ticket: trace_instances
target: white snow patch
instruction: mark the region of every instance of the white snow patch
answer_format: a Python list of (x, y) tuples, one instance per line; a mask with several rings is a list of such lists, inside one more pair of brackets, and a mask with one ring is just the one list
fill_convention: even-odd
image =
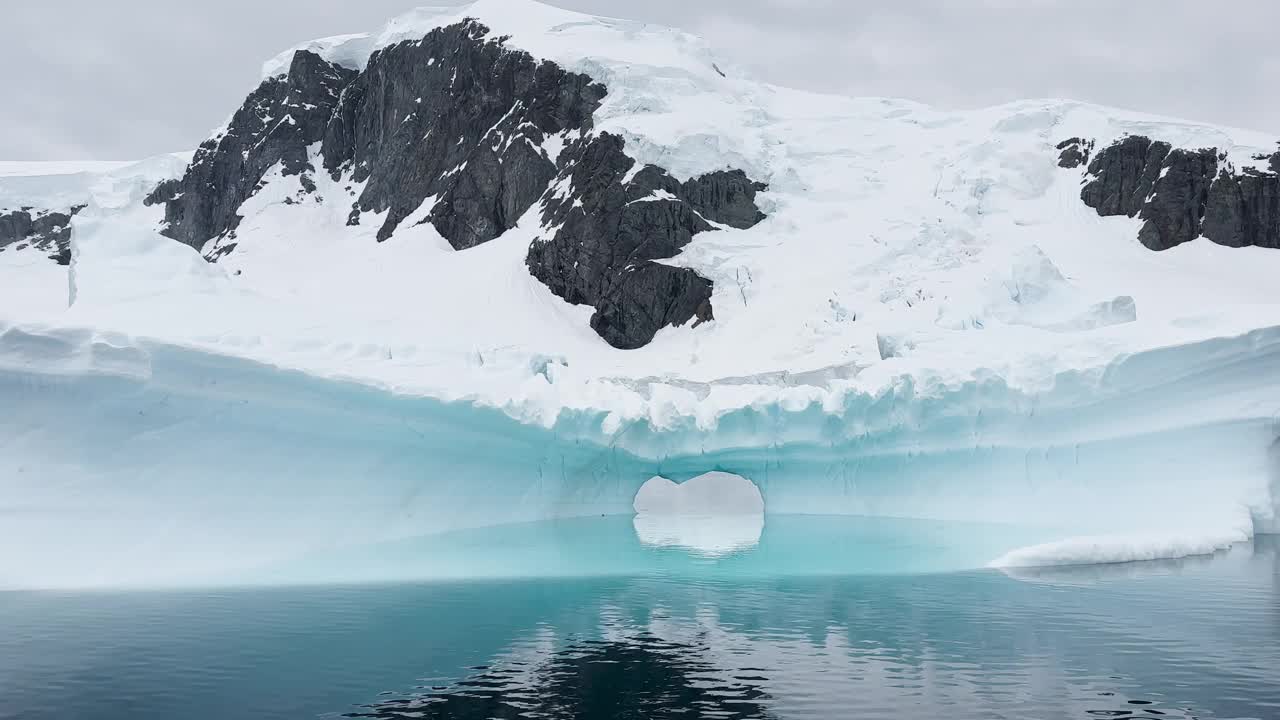
[(567, 131), (547, 136), (542, 143), (542, 148), (548, 158), (553, 164), (557, 164), (560, 156), (564, 149), (572, 142), (581, 137), (581, 131)]
[(991, 562), (989, 567), (1001, 569), (1114, 564), (1210, 555), (1251, 539), (1252, 533), (1249, 528), (1197, 532), (1185, 529), (1177, 532), (1120, 534), (1076, 537), (1014, 550)]
[(330, 62), (353, 69), (363, 68), (374, 49), (374, 40), (369, 34), (346, 34), (308, 41), (292, 47), (267, 61), (263, 64), (261, 74), (264, 79), (287, 74), (295, 53), (300, 50), (306, 50), (316, 53)]
[(120, 162), (0, 162), (0, 209), (14, 209), (25, 206), (64, 211), (72, 206), (91, 202), (95, 193), (100, 190), (109, 191), (112, 186), (139, 181), (152, 184), (181, 174), (192, 157), (191, 151), (160, 155), (140, 161)]
[(644, 202), (665, 201), (677, 201), (678, 199), (674, 194), (664, 189), (659, 188), (655, 190), (649, 195), (633, 201), (629, 204)]

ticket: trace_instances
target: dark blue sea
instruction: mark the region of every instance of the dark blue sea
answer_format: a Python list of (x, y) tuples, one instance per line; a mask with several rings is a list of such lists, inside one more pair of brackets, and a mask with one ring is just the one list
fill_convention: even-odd
[[(829, 558), (849, 549), (813, 547), (828, 560), (806, 563), (799, 544), (756, 569), (744, 558), (732, 573), (707, 571), (724, 559), (622, 564), (618, 572), (384, 584), (295, 584), (287, 587), (0, 593), (0, 717), (28, 720), (199, 720), (343, 718), (616, 718), (1107, 719), (1280, 719), (1280, 554), (1270, 538), (1211, 557), (1167, 562), (1030, 571), (938, 571), (906, 564), (903, 572), (836, 572)], [(609, 547), (593, 549), (606, 562)]]

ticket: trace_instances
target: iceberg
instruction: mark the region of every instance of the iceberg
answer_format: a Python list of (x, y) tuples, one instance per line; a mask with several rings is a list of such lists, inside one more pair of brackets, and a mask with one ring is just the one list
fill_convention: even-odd
[[(564, 411), (549, 425), (519, 421), (510, 412), (469, 401), (446, 402), (152, 341), (87, 331), (8, 328), (0, 333), (0, 513), (0, 582), (10, 587), (197, 584), (238, 571), (346, 548), (470, 528), (570, 517), (632, 514), (642, 488), (656, 476), (690, 479), (713, 469), (752, 478), (768, 513), (847, 515), (1016, 524), (1060, 529), (1070, 552), (1032, 550), (1010, 556), (1040, 562), (1085, 562), (1154, 557), (1160, 552), (1120, 553), (1106, 544), (1108, 534), (1128, 548), (1131, 535), (1158, 532), (1183, 538), (1177, 552), (1199, 552), (1273, 526), (1277, 390), (1280, 386), (1280, 329), (1128, 357), (1094, 372), (1065, 375), (1039, 394), (1016, 390), (1000, 380), (918, 388), (907, 377), (875, 394), (849, 389), (801, 407), (782, 401), (724, 410), (713, 427), (701, 427), (693, 417), (665, 428), (642, 420), (614, 429), (607, 412)], [(715, 544), (655, 530), (650, 539), (721, 551), (740, 542)]]
[[(1199, 237), (1158, 253), (1140, 244), (1141, 218), (1100, 214), (1080, 201), (1085, 170), (1057, 155), (1065, 138), (1078, 157), (1125, 137), (1146, 134), (1179, 149), (1218, 148), (1222, 161), (1263, 174), (1273, 137), (1060, 100), (1036, 100), (952, 113), (901, 100), (828, 96), (764, 85), (718, 59), (703, 41), (678, 31), (548, 8), (526, 0), (483, 0), (472, 7), (413, 11), (379, 31), (318, 40), (299, 47), (338, 80), (359, 74), (378, 54), (475, 15), (488, 23), (460, 34), (480, 54), (510, 46), (608, 87), (593, 114), (576, 129), (536, 134), (524, 124), (477, 135), (475, 159), (502, 150), (550, 173), (546, 192), (525, 209), (502, 208), (503, 233), (461, 251), (428, 220), (441, 197), (429, 196), (380, 236), (391, 205), (352, 209), (369, 185), (320, 143), (249, 111), (289, 155), (239, 186), (249, 197), (218, 220), (232, 229), (196, 248), (165, 235), (182, 208), (179, 184), (191, 156), (166, 156), (126, 166), (0, 165), (0, 207), (81, 208), (72, 218), (67, 267), (10, 244), (0, 263), (0, 586), (40, 587), (191, 584), (377, 544), (506, 524), (603, 515), (629, 518), (647, 481), (668, 478), (649, 492), (680, 509), (693, 479), (714, 471), (750, 479), (769, 517), (818, 514), (1051, 528), (1058, 540), (991, 549), (996, 566), (1104, 562), (1198, 553), (1280, 527), (1280, 300), (1280, 249), (1224, 246)], [(647, 262), (649, 286), (692, 292), (698, 302), (635, 350), (618, 351), (593, 330), (594, 308), (532, 277), (528, 259), (580, 206), (570, 159), (606, 132), (614, 139), (610, 181), (662, 183), (634, 201), (647, 213), (677, 212), (697, 230)], [(755, 524), (699, 537), (706, 526), (674, 526), (637, 519), (634, 529), (645, 542), (720, 554), (750, 545)], [(204, 144), (208, 168), (240, 168), (239, 153), (213, 161), (226, 127)], [(758, 202), (717, 208), (724, 188), (753, 193)], [(476, 183), (491, 177), (462, 163), (439, 174)], [(268, 84), (292, 67), (293, 50), (265, 66)], [(554, 267), (577, 273), (577, 254)]]

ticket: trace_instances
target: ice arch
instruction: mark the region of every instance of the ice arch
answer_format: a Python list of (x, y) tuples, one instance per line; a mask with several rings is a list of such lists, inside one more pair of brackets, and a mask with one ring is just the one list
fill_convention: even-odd
[(633, 522), (639, 540), (646, 546), (679, 548), (707, 557), (717, 557), (743, 551), (758, 545), (764, 528), (765, 502), (760, 489), (748, 479), (738, 475), (717, 471), (703, 474), (679, 484), (660, 476), (652, 478), (640, 488), (633, 503), (637, 514)]
[[(456, 530), (568, 517), (632, 514), (638, 490), (654, 475), (683, 480), (715, 467), (753, 479), (771, 514), (825, 514), (1018, 524), (1060, 531), (1063, 539), (1173, 528), (1180, 541), (1242, 540), (1273, 527), (1277, 489), (1274, 447), (1280, 422), (1280, 327), (1123, 357), (1103, 367), (1059, 374), (1050, 386), (1028, 391), (994, 376), (938, 387), (905, 380), (876, 393), (853, 392), (801, 407), (768, 401), (722, 412), (713, 428), (683, 417), (661, 427), (640, 420), (620, 432), (605, 431), (605, 411), (563, 411), (552, 428), (524, 424), (495, 409), (412, 396), (177, 346), (74, 329), (0, 327), (0, 571), (0, 586), (31, 588), (205, 583), (236, 573), (244, 562), (266, 565), (295, 556)], [(705, 523), (674, 533), (646, 529), (653, 544), (674, 544), (716, 552), (724, 546), (690, 539)]]

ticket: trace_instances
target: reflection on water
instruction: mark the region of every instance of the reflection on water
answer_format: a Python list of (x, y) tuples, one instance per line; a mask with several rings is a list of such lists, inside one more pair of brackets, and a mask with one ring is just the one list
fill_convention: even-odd
[(921, 575), (702, 578), (682, 571), (623, 577), (174, 593), (66, 594), (0, 593), (0, 717), (28, 720), (310, 718), (633, 718), (637, 717), (947, 719), (1280, 718), (1280, 565), (1273, 542), (1263, 541), (1205, 560), (1005, 575), (997, 572)]
[(725, 682), (717, 682), (715, 668), (702, 658), (706, 648), (661, 639), (645, 632), (624, 641), (587, 640), (577, 643), (535, 661), (508, 661), (497, 667), (478, 666), (475, 675), (449, 686), (436, 686), (419, 695), (384, 701), (348, 716), (400, 720), (404, 718), (501, 718), (628, 718), (715, 717), (729, 720), (770, 717), (761, 701), (768, 697), (751, 683), (753, 675), (738, 675)]
[(632, 522), (637, 538), (642, 545), (655, 548), (675, 548), (685, 550), (697, 557), (708, 558), (722, 557), (750, 551), (759, 545), (765, 524), (765, 515), (727, 515), (719, 516), (673, 515), (668, 516), (641, 514), (634, 517)]

